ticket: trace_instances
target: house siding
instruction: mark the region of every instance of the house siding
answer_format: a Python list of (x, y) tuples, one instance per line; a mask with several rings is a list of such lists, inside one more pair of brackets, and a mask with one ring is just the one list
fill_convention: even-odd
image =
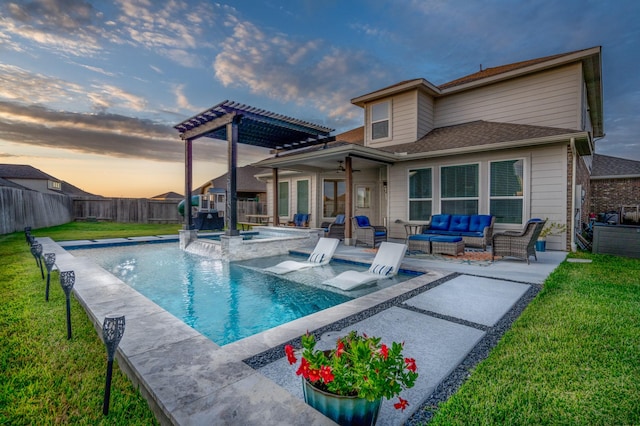
[(434, 129), (434, 98), (422, 92), (418, 92), (418, 125), (416, 139), (419, 139)]
[(545, 126), (581, 130), (583, 125), (582, 120), (582, 94), (583, 86), (581, 65), (572, 65), (491, 85), (474, 90), (435, 99), (435, 127), (444, 127), (479, 120)]
[(377, 142), (371, 140), (370, 125), (370, 115), (368, 111), (365, 115), (366, 126), (365, 137), (365, 145), (377, 148), (392, 145), (413, 142), (416, 140), (417, 118), (417, 91), (410, 91), (390, 98), (392, 107), (390, 128), (391, 132), (391, 139), (387, 139)]
[[(389, 169), (389, 233), (392, 238), (405, 238), (406, 233), (402, 222), (408, 222), (408, 169), (431, 167), (433, 172), (433, 209), (432, 214), (440, 214), (440, 167), (450, 165), (479, 164), (479, 214), (489, 214), (489, 162), (521, 158), (525, 160), (524, 172), (526, 177), (524, 190), (523, 221), (533, 217), (548, 218), (553, 221), (567, 225), (567, 218), (565, 209), (567, 194), (567, 162), (566, 149), (568, 143), (535, 148), (515, 149), (460, 156), (443, 157), (399, 163)], [(549, 249), (567, 250), (563, 235), (550, 237), (547, 244)], [(495, 224), (495, 231), (514, 230), (521, 230), (524, 224)]]

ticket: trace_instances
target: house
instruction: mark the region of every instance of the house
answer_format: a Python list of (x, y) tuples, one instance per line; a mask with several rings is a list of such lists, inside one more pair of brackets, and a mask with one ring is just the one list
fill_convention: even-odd
[[(363, 109), (364, 126), (336, 136), (336, 141), (279, 153), (253, 165), (272, 169), (276, 172), (258, 175), (267, 185), (267, 205), (271, 211), (277, 205), (279, 218), (283, 221), (306, 208), (312, 215), (312, 227), (331, 220), (338, 214), (369, 216), (372, 223), (388, 225), (390, 238), (405, 238), (405, 223), (427, 223), (435, 213), (496, 215), (495, 231), (521, 229), (529, 218), (542, 217), (566, 226), (568, 230), (579, 229), (589, 212), (584, 203), (588, 200), (594, 139), (604, 135), (603, 120), (601, 46), (585, 49), (486, 69), (438, 86), (422, 78), (405, 81), (353, 98), (351, 102)], [(575, 247), (573, 231), (548, 239), (547, 248), (568, 251)], [(351, 230), (347, 227), (346, 242), (350, 244)]]
[(639, 211), (640, 207), (640, 161), (637, 161), (599, 154), (594, 154), (591, 179), (590, 211), (596, 214), (600, 214), (615, 211), (619, 216), (619, 222), (640, 223)]
[[(238, 200), (254, 200), (264, 202), (266, 195), (266, 184), (262, 181), (258, 180), (255, 176), (266, 171), (266, 170), (258, 168), (249, 165), (242, 167), (238, 167), (236, 171), (238, 184), (236, 192)], [(192, 195), (206, 194), (210, 189), (214, 188), (226, 190), (227, 186), (228, 173), (224, 173), (193, 190)]]
[(29, 165), (5, 164), (0, 164), (0, 186), (9, 186), (14, 188), (30, 190), (46, 193), (52, 193), (71, 196), (93, 196), (93, 195), (73, 185), (52, 176), (36, 168)]
[(184, 199), (184, 196), (175, 192), (171, 191), (165, 193), (156, 195), (157, 196), (150, 197), (150, 199), (155, 200), (176, 200), (180, 201), (180, 200)]

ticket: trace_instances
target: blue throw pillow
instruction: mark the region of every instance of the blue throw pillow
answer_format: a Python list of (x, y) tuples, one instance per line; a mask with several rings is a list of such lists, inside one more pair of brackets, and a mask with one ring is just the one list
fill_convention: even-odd
[(452, 215), (448, 231), (465, 232), (469, 230), (469, 221), (470, 217), (467, 215)]
[(345, 222), (345, 215), (343, 214), (338, 214), (335, 219), (334, 224), (344, 224)]
[(359, 227), (368, 227), (371, 225), (367, 216), (355, 216), (355, 218)]
[(451, 217), (451, 215), (445, 214), (438, 215), (433, 215), (431, 219), (431, 223), (429, 229), (432, 230), (448, 230)]
[(471, 232), (483, 232), (485, 227), (490, 226), (492, 217), (491, 215), (473, 215), (470, 217), (469, 230)]

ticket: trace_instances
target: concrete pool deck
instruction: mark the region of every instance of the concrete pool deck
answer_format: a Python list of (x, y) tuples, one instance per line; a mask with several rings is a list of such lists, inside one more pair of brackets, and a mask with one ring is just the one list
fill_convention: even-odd
[[(401, 394), (412, 404), (404, 413), (392, 408), (393, 401), (384, 401), (378, 425), (403, 425), (473, 351), (505, 327), (504, 318), (515, 309), (523, 309), (522, 300), (535, 293), (544, 280), (567, 255), (563, 252), (543, 252), (529, 265), (521, 261), (502, 260), (486, 266), (441, 262), (408, 256), (403, 261), (402, 267), (429, 272), (410, 280), (222, 347), (215, 344), (98, 266), (85, 259), (75, 257), (49, 238), (39, 238), (45, 252), (56, 252), (56, 264), (61, 271), (74, 269), (76, 277), (74, 293), (101, 335), (102, 321), (107, 314), (120, 313), (126, 316), (126, 330), (118, 351), (118, 365), (140, 389), (162, 424), (198, 425), (203, 424), (258, 424), (262, 425), (293, 424), (317, 425), (333, 423), (302, 402), (300, 380), (283, 357), (282, 346), (308, 331), (317, 330), (321, 345), (331, 345), (339, 334), (354, 329), (382, 337), (384, 341), (405, 341), (405, 355), (416, 358), (420, 375), (415, 387)], [(335, 256), (351, 260), (373, 260), (373, 251), (340, 245)]]

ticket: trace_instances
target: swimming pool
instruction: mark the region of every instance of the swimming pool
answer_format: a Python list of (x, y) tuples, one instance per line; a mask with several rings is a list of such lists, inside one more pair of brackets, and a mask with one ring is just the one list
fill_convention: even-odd
[(159, 244), (139, 244), (124, 246), (71, 250), (74, 256), (87, 257), (219, 345), (224, 345), (333, 306), (405, 280), (413, 276), (401, 274), (393, 279), (381, 280), (376, 284), (354, 292), (346, 293), (339, 290), (330, 291), (320, 283), (347, 269), (366, 270), (369, 266), (347, 263), (333, 262), (329, 265), (296, 272), (281, 277), (263, 273), (261, 269), (291, 257), (283, 256), (254, 259), (248, 261), (232, 262), (195, 255), (179, 249), (176, 243)]

